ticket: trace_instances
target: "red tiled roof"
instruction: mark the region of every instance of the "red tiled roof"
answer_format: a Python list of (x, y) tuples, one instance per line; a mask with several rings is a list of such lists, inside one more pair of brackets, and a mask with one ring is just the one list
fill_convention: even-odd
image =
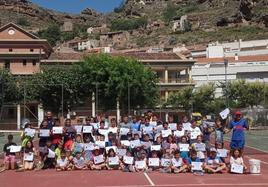
[(211, 63), (215, 63), (224, 62), (224, 59), (228, 59), (229, 62), (244, 62), (261, 61), (268, 61), (268, 55), (258, 55), (254, 56), (239, 56), (237, 61), (236, 59), (235, 61), (235, 57), (218, 58), (195, 58), (194, 60), (198, 61), (196, 62), (199, 63), (204, 63), (202, 64)]
[(48, 60), (78, 60), (82, 59), (85, 54), (83, 53), (52, 53), (49, 58)]

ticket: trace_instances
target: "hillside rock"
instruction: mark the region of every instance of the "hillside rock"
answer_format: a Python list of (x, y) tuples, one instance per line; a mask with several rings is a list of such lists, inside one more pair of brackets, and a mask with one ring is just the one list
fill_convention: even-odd
[(77, 15), (65, 13), (60, 12), (40, 7), (34, 4), (28, 0), (1, 0), (0, 2), (1, 20), (2, 24), (9, 22), (14, 22), (14, 18), (18, 16), (27, 18), (28, 21), (33, 23), (32, 27), (36, 26), (39, 27), (46, 27), (48, 24), (55, 23), (60, 25), (67, 21), (75, 24), (88, 25), (99, 25), (102, 21), (102, 16), (92, 9), (88, 8), (83, 11), (81, 15)]

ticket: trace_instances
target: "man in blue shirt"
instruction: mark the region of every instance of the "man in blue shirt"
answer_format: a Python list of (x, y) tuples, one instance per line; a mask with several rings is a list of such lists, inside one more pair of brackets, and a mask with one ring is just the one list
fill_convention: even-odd
[(248, 125), (247, 121), (243, 118), (242, 117), (242, 113), (240, 111), (236, 111), (238, 112), (235, 112), (235, 118), (229, 125), (229, 131), (233, 130), (232, 135), (231, 141), (230, 145), (231, 149), (239, 149), (243, 150), (244, 149), (245, 141), (245, 130), (248, 129)]

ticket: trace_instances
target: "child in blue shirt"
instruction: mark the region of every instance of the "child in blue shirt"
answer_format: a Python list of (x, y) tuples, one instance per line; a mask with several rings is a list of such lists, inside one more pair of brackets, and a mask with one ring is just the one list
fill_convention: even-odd
[(217, 150), (215, 148), (211, 148), (210, 151), (210, 156), (206, 159), (205, 166), (205, 170), (209, 173), (219, 173), (223, 172), (223, 171), (226, 167), (225, 163), (222, 162), (221, 158), (217, 156)]

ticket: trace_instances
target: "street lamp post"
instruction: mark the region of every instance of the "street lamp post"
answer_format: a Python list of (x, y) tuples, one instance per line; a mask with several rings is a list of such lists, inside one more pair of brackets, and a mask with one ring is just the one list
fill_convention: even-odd
[(224, 59), (225, 73), (225, 83), (226, 95), (225, 93), (226, 97), (225, 95), (226, 99), (225, 97), (226, 101), (225, 100), (226, 103), (226, 108), (230, 107), (229, 106), (228, 97), (229, 96), (228, 91), (228, 87), (227, 74), (228, 60), (229, 59)]

